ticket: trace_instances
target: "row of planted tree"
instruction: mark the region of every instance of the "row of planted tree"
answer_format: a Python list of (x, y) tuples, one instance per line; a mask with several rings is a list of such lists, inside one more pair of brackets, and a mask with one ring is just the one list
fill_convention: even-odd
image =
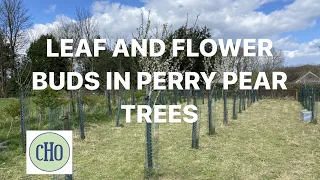
[[(196, 106), (198, 110), (197, 114), (201, 119), (201, 110), (200, 105), (207, 103), (208, 123), (208, 135), (214, 135), (216, 132), (216, 120), (213, 116), (215, 105), (217, 103), (223, 103), (223, 122), (226, 126), (229, 122), (228, 117), (228, 106), (232, 105), (232, 119), (237, 119), (238, 113), (242, 113), (249, 106), (262, 98), (259, 93), (259, 91), (250, 90), (246, 91), (228, 91), (218, 88), (208, 91), (203, 89), (197, 90), (185, 90), (181, 91), (176, 89), (171, 91), (154, 91), (150, 97), (152, 98), (145, 97), (145, 103), (151, 106), (159, 104), (162, 105), (181, 104), (185, 104), (187, 105), (192, 104)], [(146, 123), (146, 147), (145, 172), (146, 178), (153, 176), (155, 166), (157, 166), (154, 161), (154, 157), (155, 151), (157, 154), (159, 150), (157, 145), (155, 146), (152, 144), (158, 144), (158, 132), (157, 132), (159, 124), (153, 123)], [(199, 149), (199, 135), (200, 130), (199, 119), (192, 124), (191, 139), (191, 148), (195, 149)], [(118, 96), (117, 112), (116, 117), (116, 127), (122, 127), (120, 122), (121, 120), (121, 105), (127, 104), (128, 98), (127, 93), (122, 93), (124, 97)], [(131, 91), (131, 104), (136, 105), (134, 91)], [(110, 93), (107, 93), (108, 106), (110, 107)], [(228, 104), (231, 100), (232, 104)]]
[[(104, 98), (100, 95), (93, 95), (92, 92), (88, 93), (81, 91), (71, 91), (73, 99), (68, 98), (71, 95), (66, 92), (55, 91), (51, 89), (47, 89), (43, 91), (37, 91), (33, 93), (22, 91), (20, 98), (20, 102), (17, 101), (6, 108), (7, 114), (13, 118), (20, 115), (21, 133), (21, 145), (23, 153), (25, 153), (25, 148), (26, 130), (40, 129), (55, 130), (71, 130), (75, 127), (78, 127), (80, 132), (80, 138), (84, 140), (86, 136), (85, 129), (85, 119), (102, 119), (107, 118), (115, 120), (115, 127), (123, 127), (122, 120), (125, 117), (121, 109), (121, 105), (129, 105), (147, 104), (151, 106), (158, 104), (161, 105), (192, 104), (201, 109), (197, 113), (201, 119), (201, 111), (205, 111), (199, 106), (207, 103), (208, 123), (208, 135), (214, 135), (216, 132), (216, 121), (213, 109), (217, 103), (223, 103), (223, 111), (224, 115), (223, 122), (226, 126), (229, 122), (228, 117), (228, 107), (232, 107), (232, 119), (237, 119), (237, 115), (242, 112), (253, 103), (262, 98), (258, 91), (226, 91), (219, 88), (209, 91), (202, 88), (199, 90), (185, 90), (159, 91), (153, 91), (150, 98), (146, 98), (145, 91), (108, 91), (104, 94)], [(153, 145), (157, 140), (157, 132), (158, 124), (146, 123), (146, 176), (152, 175), (154, 166), (153, 157), (154, 152), (158, 151)], [(200, 127), (199, 120), (192, 124), (192, 132), (190, 132), (191, 140), (191, 147), (195, 149), (199, 149), (199, 135)], [(72, 176), (66, 175), (67, 178), (72, 179)]]

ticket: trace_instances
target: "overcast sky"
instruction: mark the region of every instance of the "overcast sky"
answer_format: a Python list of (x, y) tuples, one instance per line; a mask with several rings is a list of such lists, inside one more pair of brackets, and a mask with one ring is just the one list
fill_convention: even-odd
[(105, 1), (83, 0), (45, 0), (40, 5), (38, 0), (24, 0), (32, 15), (34, 25), (30, 32), (41, 34), (48, 32), (50, 28), (54, 25), (58, 18), (63, 17), (74, 18), (75, 11), (76, 7), (82, 7), (89, 8), (92, 12), (94, 18), (98, 20), (101, 32), (105, 33), (112, 37), (122, 37), (131, 38), (131, 33), (136, 32), (136, 28), (140, 25), (141, 13), (147, 14), (148, 10), (151, 10), (151, 21), (155, 24), (167, 23), (175, 28), (179, 27), (185, 23), (188, 13), (190, 24), (194, 22), (199, 13), (198, 25), (205, 25), (211, 29), (214, 38), (230, 38), (234, 39), (239, 38), (267, 38), (272, 39), (275, 47), (283, 50), (286, 57), (286, 65), (316, 64), (320, 64), (320, 51), (318, 46), (320, 45), (320, 0), (212, 0), (113, 0)]

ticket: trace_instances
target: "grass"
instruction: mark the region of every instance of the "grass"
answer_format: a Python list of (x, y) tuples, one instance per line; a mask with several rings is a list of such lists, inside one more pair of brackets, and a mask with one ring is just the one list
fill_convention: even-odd
[[(248, 109), (238, 116), (237, 120), (232, 120), (231, 101), (229, 101), (229, 123), (226, 127), (222, 124), (223, 120), (222, 101), (218, 102), (214, 114), (217, 124), (217, 134), (213, 136), (208, 136), (206, 106), (201, 107), (200, 128), (200, 148), (196, 150), (191, 149), (191, 124), (184, 123), (178, 124), (160, 124), (159, 129), (159, 141), (156, 149), (160, 150), (155, 160), (156, 167), (156, 174), (154, 178), (161, 179), (320, 179), (320, 142), (320, 128), (318, 124), (305, 123), (300, 120), (300, 114), (301, 107), (298, 102), (291, 100), (270, 100), (266, 99), (251, 105)], [(130, 123), (123, 128), (115, 128), (115, 117), (110, 121), (97, 121), (91, 122), (87, 117), (86, 132), (86, 138), (83, 142), (79, 137), (78, 129), (74, 129), (74, 155), (73, 159), (74, 179), (144, 179), (145, 124)], [(31, 176), (25, 175), (25, 156), (19, 154), (19, 148), (14, 151), (0, 151), (0, 179), (52, 179), (52, 176), (41, 175)]]

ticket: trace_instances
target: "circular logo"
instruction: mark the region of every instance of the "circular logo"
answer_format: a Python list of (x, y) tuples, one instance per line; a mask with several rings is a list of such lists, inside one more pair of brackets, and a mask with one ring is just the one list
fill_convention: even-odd
[(55, 133), (48, 132), (38, 135), (32, 142), (29, 149), (29, 156), (33, 164), (39, 169), (43, 171), (50, 172), (56, 171), (60, 169), (65, 166), (65, 165), (68, 161), (70, 156), (70, 149), (69, 145), (65, 139), (60, 135)]

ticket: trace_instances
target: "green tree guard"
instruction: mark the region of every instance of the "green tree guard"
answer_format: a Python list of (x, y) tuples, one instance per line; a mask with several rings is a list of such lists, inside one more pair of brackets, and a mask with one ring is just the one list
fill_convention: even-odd
[[(212, 127), (213, 132), (211, 133), (216, 134), (216, 117), (215, 119), (217, 112), (216, 114), (216, 109), (215, 102), (216, 104), (216, 99), (211, 99), (212, 109), (211, 107), (212, 111), (212, 114), (213, 128)], [(213, 91), (212, 98), (215, 98), (215, 95), (214, 95), (216, 91), (215, 88)]]
[(188, 90), (187, 97), (187, 105), (191, 104), (190, 103), (191, 95), (191, 90), (192, 89)]
[(73, 178), (72, 174), (66, 174), (65, 176), (65, 180), (72, 180)]
[[(152, 150), (152, 124), (150, 123), (146, 123), (146, 145), (147, 161), (147, 166), (149, 172), (153, 167)], [(150, 97), (147, 95), (145, 99), (146, 100), (146, 104), (150, 106)]]
[(305, 102), (304, 103), (304, 108), (307, 109), (308, 107), (308, 91), (307, 87), (305, 87), (305, 91), (304, 98)]
[(299, 101), (302, 106), (303, 104), (303, 89), (302, 85), (300, 85), (299, 96)]
[(108, 113), (110, 117), (112, 115), (111, 100), (111, 93), (108, 89), (107, 92), (107, 99)]
[(79, 116), (80, 132), (80, 136), (82, 140), (85, 139), (85, 135), (84, 122), (84, 118), (83, 107), (82, 102), (79, 91), (78, 93), (78, 110)]
[(205, 97), (204, 87), (202, 87), (201, 92), (202, 100), (202, 104), (205, 104), (205, 100), (204, 95)]
[(312, 93), (311, 98), (312, 98), (311, 101), (312, 102), (311, 105), (312, 116), (312, 120), (315, 120), (315, 94), (313, 90), (312, 89), (311, 95)]
[(258, 92), (259, 91), (255, 90), (255, 102), (259, 101), (258, 100)]
[(163, 100), (164, 96), (163, 98), (163, 92), (165, 91), (160, 91), (160, 104), (165, 105), (164, 102), (164, 98)]
[(225, 125), (228, 124), (227, 108), (227, 101), (226, 92), (227, 91), (223, 90), (223, 94), (224, 108), (224, 121), (223, 121)]
[(302, 85), (301, 96), (301, 102), (300, 102), (303, 107), (304, 107), (304, 101), (305, 103), (304, 96), (304, 87)]
[(242, 104), (243, 110), (244, 112), (246, 109), (246, 91), (244, 91), (243, 96), (243, 100), (242, 98), (243, 106)]
[[(152, 173), (156, 173), (157, 169), (159, 169), (160, 164), (159, 161), (159, 155), (160, 149), (159, 144), (160, 138), (159, 129), (159, 125), (161, 125), (157, 123), (153, 123), (152, 143), (152, 153), (153, 159), (152, 157), (153, 165), (153, 169), (154, 169)], [(166, 105), (165, 102), (162, 101), (160, 97), (158, 101), (160, 105)], [(155, 103), (151, 101), (151, 108), (153, 108), (153, 106)], [(163, 94), (164, 91), (160, 91), (160, 93), (159, 95)]]
[(246, 93), (245, 100), (246, 98), (245, 102), (246, 100), (246, 106), (247, 104), (246, 108), (249, 108), (251, 100), (251, 91), (250, 90), (246, 91)]
[(21, 142), (22, 152), (23, 154), (26, 153), (26, 123), (25, 119), (24, 102), (24, 89), (22, 88), (20, 88), (20, 113), (21, 129)]
[(306, 91), (305, 87), (303, 87), (302, 96), (302, 105), (305, 109), (306, 107)]
[(247, 99), (248, 97), (247, 102), (247, 107), (249, 108), (252, 102), (252, 90), (248, 90), (248, 95)]
[(124, 102), (121, 104), (127, 105), (128, 104), (127, 101), (127, 91), (123, 90), (124, 92), (123, 93), (124, 97), (122, 101)]
[(257, 101), (263, 100), (262, 99), (262, 93), (260, 89), (258, 89), (257, 92)]
[(214, 97), (215, 101), (218, 101), (219, 99), (218, 95), (219, 91), (219, 90), (220, 89), (216, 88), (214, 93)]
[(305, 99), (304, 97), (305, 101), (304, 108), (307, 109), (308, 109), (308, 101), (309, 100), (308, 96), (309, 98), (308, 93), (308, 89), (309, 88), (305, 87)]
[(67, 114), (67, 119), (66, 126), (68, 129), (66, 130), (71, 130), (73, 125), (73, 121), (72, 123), (73, 119), (73, 109), (71, 108), (73, 108), (72, 104), (70, 104), (70, 108)]
[(250, 99), (249, 103), (250, 102), (248, 105), (254, 104), (253, 103), (253, 99), (254, 95), (253, 94), (253, 90), (250, 90), (250, 95), (249, 93), (250, 97), (249, 95)]
[(178, 99), (178, 92), (176, 86), (174, 86), (173, 94), (174, 98), (173, 96), (174, 100), (173, 98), (174, 101), (174, 104), (177, 105)]
[[(197, 149), (199, 148), (199, 141), (198, 143), (199, 139), (197, 133), (197, 122), (200, 120), (198, 119), (197, 121), (193, 123), (192, 132), (192, 148)], [(195, 91), (193, 93), (193, 98), (194, 104), (197, 108), (197, 99)], [(198, 114), (198, 110), (194, 110), (196, 111), (194, 112)]]
[(209, 90), (208, 93), (208, 125), (209, 135), (215, 134), (214, 133), (212, 121), (212, 103), (211, 90)]
[(249, 101), (248, 105), (254, 104), (253, 103), (253, 90), (250, 90), (249, 93)]
[(242, 93), (244, 92), (240, 91), (239, 96), (239, 113), (242, 113)]
[(238, 94), (234, 93), (233, 98), (233, 119), (236, 120), (237, 119), (236, 108), (237, 95)]
[(254, 95), (254, 90), (251, 90), (252, 95), (251, 104), (255, 103), (254, 102), (255, 94)]
[(172, 91), (169, 91), (170, 101), (170, 105), (174, 104), (173, 103), (173, 95)]
[(146, 143), (147, 159), (147, 166), (148, 172), (152, 171), (153, 167), (152, 146), (152, 130), (151, 123), (146, 123)]
[(165, 90), (164, 93), (164, 101), (165, 105), (164, 103), (165, 106), (168, 102), (167, 97), (167, 90)]
[(120, 120), (121, 108), (121, 98), (119, 95), (118, 100), (118, 109), (117, 114), (116, 127), (119, 127), (120, 126), (119, 122), (120, 124)]
[(252, 90), (251, 91), (251, 96), (252, 96), (251, 100), (251, 104), (254, 104), (255, 99), (255, 95), (254, 92), (256, 91)]
[(302, 87), (302, 98), (301, 102), (302, 106), (305, 106), (305, 90), (303, 86)]
[(161, 104), (166, 105), (166, 99), (165, 98), (166, 94), (165, 90), (161, 90), (160, 93), (160, 102)]
[(132, 88), (131, 93), (131, 105), (135, 105), (135, 90), (136, 89)]
[(311, 90), (310, 92), (310, 87), (308, 87), (307, 96), (307, 108), (310, 112), (311, 108), (311, 99), (310, 94)]

